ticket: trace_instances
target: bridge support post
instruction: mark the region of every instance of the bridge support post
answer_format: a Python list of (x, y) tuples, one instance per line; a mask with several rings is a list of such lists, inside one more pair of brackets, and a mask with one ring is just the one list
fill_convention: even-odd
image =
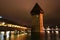
[(19, 34), (19, 31), (17, 31), (17, 34)]
[(0, 32), (0, 40), (1, 40), (1, 30)]
[(15, 29), (14, 34), (17, 35), (17, 30), (16, 31)]
[(7, 35), (6, 37), (6, 31), (4, 31), (4, 40), (6, 40)]
[(11, 40), (11, 32), (10, 30), (9, 36), (9, 40)]

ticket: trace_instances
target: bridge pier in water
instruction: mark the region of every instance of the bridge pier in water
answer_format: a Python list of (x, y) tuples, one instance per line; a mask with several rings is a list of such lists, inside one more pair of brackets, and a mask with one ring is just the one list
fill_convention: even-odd
[(4, 37), (3, 35), (4, 39), (5, 40), (6, 40), (7, 35), (6, 37), (6, 31), (4, 31)]

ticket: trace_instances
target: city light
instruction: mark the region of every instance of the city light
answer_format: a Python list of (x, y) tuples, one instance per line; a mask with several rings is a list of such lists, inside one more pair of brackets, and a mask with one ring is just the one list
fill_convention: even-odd
[(4, 35), (4, 31), (3, 31), (0, 33)]
[[(58, 26), (56, 26), (56, 30), (58, 30)], [(57, 35), (58, 33), (58, 31), (54, 31), (56, 32)]]
[(6, 24), (4, 23), (6, 22), (2, 22), (2, 25)]
[(49, 25), (47, 29), (48, 30), (50, 30)]
[(47, 31), (48, 35), (50, 32), (51, 31)]
[(3, 17), (1, 16), (0, 16), (1, 19)]

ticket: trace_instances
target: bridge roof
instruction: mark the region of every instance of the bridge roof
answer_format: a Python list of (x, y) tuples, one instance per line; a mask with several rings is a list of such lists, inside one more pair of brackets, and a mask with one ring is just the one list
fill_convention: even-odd
[(0, 18), (0, 22), (4, 22), (12, 24), (18, 25), (20, 25), (16, 23), (4, 18)]

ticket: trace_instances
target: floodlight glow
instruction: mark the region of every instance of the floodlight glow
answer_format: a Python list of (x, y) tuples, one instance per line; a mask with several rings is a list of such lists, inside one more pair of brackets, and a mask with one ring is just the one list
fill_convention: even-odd
[(4, 23), (6, 22), (2, 22), (2, 25), (6, 24)]
[(1, 19), (3, 17), (1, 16), (0, 16)]

